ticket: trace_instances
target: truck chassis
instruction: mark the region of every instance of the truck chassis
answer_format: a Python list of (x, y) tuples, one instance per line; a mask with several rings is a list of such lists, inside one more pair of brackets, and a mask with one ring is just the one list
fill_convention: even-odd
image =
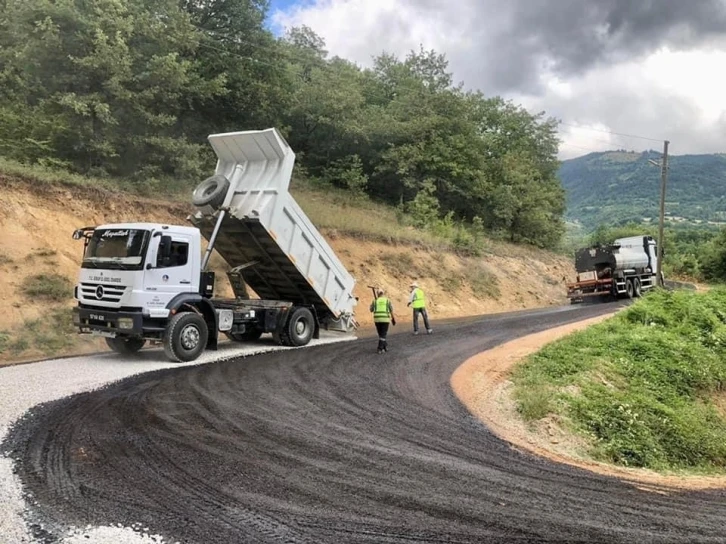
[(656, 275), (648, 269), (643, 270), (626, 270), (616, 272), (612, 277), (598, 278), (596, 273), (580, 273), (578, 277), (579, 281), (567, 284), (567, 296), (572, 304), (582, 303), (586, 300), (596, 298), (614, 300), (621, 298), (631, 299), (641, 297), (643, 293), (656, 286)]

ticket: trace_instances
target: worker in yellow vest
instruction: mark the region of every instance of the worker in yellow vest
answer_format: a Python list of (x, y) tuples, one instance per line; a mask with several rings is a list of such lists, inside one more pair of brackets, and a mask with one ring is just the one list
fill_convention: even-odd
[(411, 291), (407, 306), (413, 307), (413, 321), (414, 335), (418, 335), (418, 321), (419, 315), (422, 315), (427, 334), (431, 334), (433, 331), (429, 323), (426, 307), (425, 294), (415, 281), (410, 286)]
[(390, 324), (395, 326), (396, 322), (391, 302), (385, 295), (384, 289), (378, 289), (375, 291), (376, 297), (370, 306), (370, 311), (373, 312), (374, 323), (378, 334), (378, 347), (377, 351), (379, 354), (387, 352), (387, 335)]

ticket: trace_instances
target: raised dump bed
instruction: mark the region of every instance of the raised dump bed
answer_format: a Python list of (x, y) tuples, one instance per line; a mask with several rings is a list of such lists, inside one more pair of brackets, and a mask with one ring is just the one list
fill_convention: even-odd
[(261, 299), (283, 301), (315, 307), (319, 320), (332, 328), (347, 330), (353, 326), (353, 311), (357, 301), (353, 295), (355, 281), (339, 260), (332, 249), (288, 192), (296, 155), (277, 130), (273, 129), (210, 135), (209, 140), (218, 158), (215, 175), (203, 182), (194, 192), (193, 201), (198, 211), (189, 219), (243, 280)]

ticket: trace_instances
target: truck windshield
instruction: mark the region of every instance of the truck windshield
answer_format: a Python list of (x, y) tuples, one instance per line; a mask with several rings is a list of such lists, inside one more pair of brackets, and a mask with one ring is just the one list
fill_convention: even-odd
[(149, 236), (149, 231), (133, 229), (101, 229), (95, 231), (89, 242), (85, 252), (82, 266), (86, 268), (95, 268), (135, 270), (141, 269), (143, 263)]

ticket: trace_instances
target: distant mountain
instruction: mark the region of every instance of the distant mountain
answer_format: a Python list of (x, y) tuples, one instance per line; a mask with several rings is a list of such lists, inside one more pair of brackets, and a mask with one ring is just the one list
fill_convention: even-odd
[[(580, 222), (584, 228), (591, 229), (601, 224), (610, 225), (622, 224), (631, 221), (657, 223), (659, 214), (661, 169), (648, 161), (660, 161), (661, 153), (653, 151), (639, 153), (620, 150), (600, 153), (593, 153), (563, 162), (559, 172), (560, 178), (567, 194), (567, 220)], [(671, 221), (702, 223), (710, 222), (719, 223), (726, 222), (726, 154), (669, 156), (669, 170), (666, 194), (666, 217)]]

